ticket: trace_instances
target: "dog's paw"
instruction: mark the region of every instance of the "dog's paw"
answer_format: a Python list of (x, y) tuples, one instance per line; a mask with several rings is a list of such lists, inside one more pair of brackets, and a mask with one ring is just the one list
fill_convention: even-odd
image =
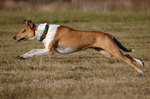
[(139, 60), (141, 61), (141, 65), (144, 66), (145, 65), (143, 60)]
[(26, 59), (27, 58), (26, 55), (20, 55), (19, 57), (22, 59)]
[(138, 61), (138, 63), (142, 66), (144, 66), (144, 60), (143, 62), (140, 58)]
[(137, 72), (141, 74), (139, 75), (143, 75), (143, 71), (139, 69)]
[(20, 59), (22, 59), (20, 60), (27, 59), (20, 56), (22, 55), (18, 56), (15, 58)]

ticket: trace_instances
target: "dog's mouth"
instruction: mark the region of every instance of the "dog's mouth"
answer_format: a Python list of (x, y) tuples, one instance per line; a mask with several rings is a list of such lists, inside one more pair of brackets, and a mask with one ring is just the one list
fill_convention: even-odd
[(17, 42), (26, 41), (26, 38), (24, 37), (18, 40), (17, 41)]

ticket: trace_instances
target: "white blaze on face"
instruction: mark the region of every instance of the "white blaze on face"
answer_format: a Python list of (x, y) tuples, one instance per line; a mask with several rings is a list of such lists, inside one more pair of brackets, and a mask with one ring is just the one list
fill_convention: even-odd
[(63, 49), (56, 48), (56, 51), (63, 54), (72, 53), (73, 51), (74, 50), (70, 47)]

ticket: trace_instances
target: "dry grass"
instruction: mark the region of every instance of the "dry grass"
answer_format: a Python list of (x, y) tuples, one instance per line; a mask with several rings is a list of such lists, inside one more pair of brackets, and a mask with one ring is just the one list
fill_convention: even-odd
[[(110, 14), (96, 13), (67, 12), (55, 13), (49, 13), (49, 14), (38, 12), (24, 12), (13, 12), (13, 14), (10, 12), (1, 12), (0, 19), (0, 28), (0, 90), (0, 95), (1, 99), (46, 99), (50, 98), (59, 99), (78, 99), (76, 98), (85, 99), (128, 99), (150, 99), (150, 66), (150, 57), (149, 53), (150, 47), (150, 29), (149, 18), (150, 14), (146, 13), (142, 14), (138, 13), (135, 15), (128, 13), (114, 13)], [(45, 22), (61, 24), (69, 26), (77, 29), (88, 30), (94, 30), (108, 32), (112, 34), (118, 38), (125, 46), (130, 47), (135, 49), (136, 53), (130, 53), (132, 56), (143, 59), (145, 62), (145, 67), (137, 66), (144, 71), (144, 76), (139, 76), (137, 72), (123, 61), (111, 60), (106, 59), (97, 52), (93, 50), (89, 49), (87, 50), (65, 55), (55, 53), (55, 56), (42, 56), (21, 60), (16, 58), (17, 56), (26, 52), (34, 48), (42, 48), (43, 46), (40, 42), (36, 41), (31, 41), (20, 43), (16, 43), (12, 38), (24, 25), (21, 19), (28, 18), (33, 19), (36, 23)], [(50, 14), (50, 18), (46, 17)], [(43, 17), (38, 17), (40, 15)]]

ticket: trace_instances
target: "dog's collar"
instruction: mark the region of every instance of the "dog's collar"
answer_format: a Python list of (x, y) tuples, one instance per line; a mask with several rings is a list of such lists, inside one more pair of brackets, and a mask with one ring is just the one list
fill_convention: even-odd
[(42, 42), (45, 38), (47, 34), (49, 27), (49, 26), (50, 25), (46, 24), (44, 31), (39, 41)]

